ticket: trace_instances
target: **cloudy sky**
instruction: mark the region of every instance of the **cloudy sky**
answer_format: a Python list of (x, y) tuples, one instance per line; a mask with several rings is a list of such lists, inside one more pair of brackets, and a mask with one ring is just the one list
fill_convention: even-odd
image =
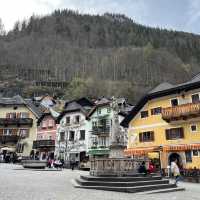
[(166, 28), (179, 30), (196, 33), (200, 34), (200, 27), (199, 23), (200, 19), (200, 0), (0, 0), (0, 16), (7, 31), (12, 28), (15, 21), (20, 20), (26, 19), (34, 13), (35, 14), (43, 15), (47, 13), (50, 13), (54, 10), (60, 8), (60, 9), (65, 8), (77, 10), (81, 13), (101, 14), (107, 12), (122, 13), (132, 18), (136, 22), (150, 26)]

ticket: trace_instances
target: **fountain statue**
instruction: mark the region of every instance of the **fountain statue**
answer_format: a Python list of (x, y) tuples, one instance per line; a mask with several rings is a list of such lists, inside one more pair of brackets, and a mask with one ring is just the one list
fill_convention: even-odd
[(124, 156), (124, 149), (126, 148), (125, 141), (125, 133), (121, 131), (118, 114), (120, 112), (117, 100), (114, 96), (112, 99), (111, 106), (113, 113), (112, 126), (110, 138), (110, 147), (109, 145), (110, 150), (109, 157), (107, 158), (95, 158), (91, 159), (91, 162), (90, 175), (95, 176), (125, 176), (133, 174), (137, 172), (138, 166), (145, 160), (141, 159), (136, 159), (128, 158)]
[(119, 122), (119, 118), (118, 114), (120, 110), (119, 109), (118, 103), (116, 98), (114, 97), (112, 97), (111, 107), (113, 111), (112, 129), (111, 134), (110, 154), (109, 157), (112, 158), (123, 158), (124, 156), (124, 150), (126, 147), (124, 139), (125, 138), (123, 134), (124, 134), (121, 130)]

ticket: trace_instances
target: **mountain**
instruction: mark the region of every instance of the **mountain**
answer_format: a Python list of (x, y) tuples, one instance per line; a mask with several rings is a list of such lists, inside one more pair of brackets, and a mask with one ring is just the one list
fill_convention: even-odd
[[(200, 36), (195, 34), (148, 27), (136, 23), (132, 20), (123, 15), (117, 14), (91, 15), (81, 14), (67, 9), (65, 10), (56, 10), (52, 14), (44, 16), (31, 16), (29, 20), (16, 23), (11, 31), (0, 36), (0, 65), (1, 69), (0, 74), (0, 86), (2, 94), (7, 96), (17, 93), (27, 96), (40, 92), (42, 93), (51, 92), (62, 95), (69, 99), (73, 97), (87, 96), (91, 97), (104, 96), (125, 96), (134, 102), (150, 88), (162, 82), (179, 83), (191, 78), (195, 74), (199, 72), (200, 54)], [(67, 82), (66, 86), (61, 89), (52, 87), (44, 86), (36, 87), (36, 82)], [(6, 84), (7, 90), (4, 89)]]

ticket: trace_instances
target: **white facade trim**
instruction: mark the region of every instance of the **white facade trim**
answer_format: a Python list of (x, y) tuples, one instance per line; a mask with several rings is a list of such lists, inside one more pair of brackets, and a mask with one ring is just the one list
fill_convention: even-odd
[(167, 123), (154, 123), (156, 124), (147, 125), (135, 126), (130, 128), (129, 126), (129, 130), (145, 129), (150, 128), (161, 127), (170, 125)]

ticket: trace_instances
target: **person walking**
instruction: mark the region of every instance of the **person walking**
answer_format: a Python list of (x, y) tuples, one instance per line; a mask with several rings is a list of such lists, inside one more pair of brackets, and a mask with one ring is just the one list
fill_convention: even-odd
[(171, 172), (175, 178), (175, 183), (177, 186), (178, 181), (182, 180), (181, 179), (180, 171), (178, 165), (178, 160), (177, 159), (173, 159), (175, 160), (171, 162)]

